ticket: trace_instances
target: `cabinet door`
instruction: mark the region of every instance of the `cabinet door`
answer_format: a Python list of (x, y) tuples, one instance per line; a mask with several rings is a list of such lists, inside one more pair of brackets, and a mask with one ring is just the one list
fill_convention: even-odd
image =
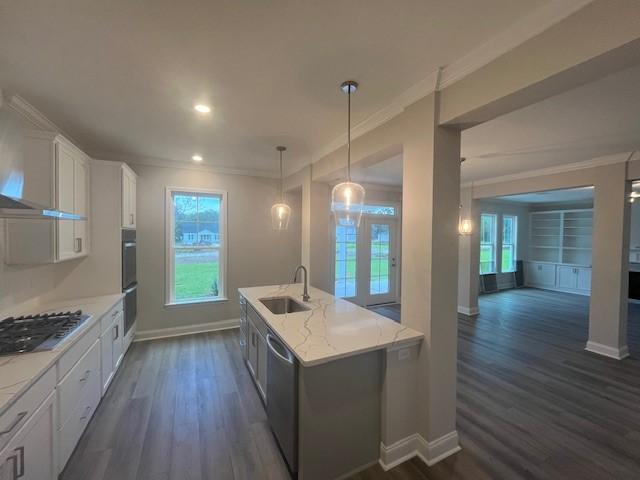
[(0, 455), (0, 478), (10, 480), (18, 479), (25, 480), (52, 480), (56, 478), (56, 471), (54, 449), (55, 392), (52, 392)]
[(259, 335), (256, 329), (251, 322), (248, 323), (249, 329), (248, 336), (249, 334), (248, 355), (248, 365), (251, 373), (254, 378), (257, 378), (258, 356), (258, 340), (257, 338)]
[[(74, 201), (75, 179), (75, 159), (71, 150), (61, 143), (56, 143), (56, 183), (57, 209), (67, 212), (74, 212), (75, 208)], [(76, 245), (73, 220), (57, 220), (57, 260), (63, 260), (76, 257)]]
[(577, 288), (577, 269), (573, 267), (567, 266), (557, 266), (557, 288), (573, 289)]
[(102, 395), (105, 394), (113, 375), (114, 369), (113, 346), (113, 337), (112, 328), (110, 328), (100, 337), (101, 349), (101, 369), (102, 391)]
[(257, 379), (256, 377), (259, 392), (264, 400), (266, 401), (267, 375), (267, 346), (266, 341), (264, 337), (258, 333), (257, 336)]
[(124, 320), (124, 316), (122, 312), (120, 312), (112, 328), (113, 350), (113, 367), (114, 373), (119, 366), (123, 356), (123, 334), (124, 330), (123, 326)]
[(591, 269), (587, 268), (577, 268), (577, 287), (579, 290), (590, 291), (591, 289)]
[(130, 228), (131, 224), (130, 211), (130, 200), (131, 196), (130, 189), (130, 184), (128, 172), (123, 168), (122, 171), (122, 228)]
[(539, 264), (540, 281), (540, 285), (546, 287), (554, 287), (556, 282), (556, 265), (552, 264)]
[(136, 182), (136, 177), (131, 175), (129, 177), (130, 186), (129, 187), (129, 212), (131, 223), (131, 228), (136, 228), (137, 220), (137, 215), (136, 210), (137, 212), (136, 191), (137, 187)]
[[(77, 158), (74, 163), (74, 213), (88, 217), (88, 189), (89, 167), (88, 163), (85, 159)], [(87, 220), (74, 220), (74, 247), (75, 253), (79, 256), (88, 253), (87, 224)]]
[(630, 235), (630, 243), (629, 247), (632, 249), (640, 249), (640, 202), (635, 202), (631, 204)]

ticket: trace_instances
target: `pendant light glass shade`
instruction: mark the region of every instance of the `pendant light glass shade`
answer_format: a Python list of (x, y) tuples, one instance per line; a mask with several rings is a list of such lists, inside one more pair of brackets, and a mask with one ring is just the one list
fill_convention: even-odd
[(348, 181), (335, 185), (332, 191), (332, 209), (336, 224), (342, 226), (352, 226), (359, 227), (364, 205), (365, 191), (361, 185)]
[(350, 159), (351, 145), (350, 119), (351, 117), (351, 94), (357, 90), (358, 84), (354, 81), (347, 81), (342, 83), (341, 90), (348, 95), (348, 130), (347, 153), (347, 180), (334, 186), (332, 190), (332, 199), (331, 208), (337, 226), (352, 226), (359, 227), (364, 207), (365, 195), (365, 189), (359, 184), (351, 181)]
[(283, 203), (277, 203), (272, 206), (271, 210), (271, 214), (272, 224), (273, 228), (277, 230), (287, 230), (291, 214), (291, 208), (287, 204)]
[(460, 219), (459, 223), (459, 227), (458, 227), (460, 235), (465, 236), (471, 235), (473, 232), (473, 225), (471, 220), (469, 219)]
[(283, 191), (283, 184), (282, 186), (283, 179), (282, 156), (283, 152), (287, 150), (285, 146), (279, 146), (275, 148), (280, 154), (280, 202), (274, 204), (271, 209), (271, 217), (273, 230), (287, 230), (291, 214), (291, 208), (284, 202)]

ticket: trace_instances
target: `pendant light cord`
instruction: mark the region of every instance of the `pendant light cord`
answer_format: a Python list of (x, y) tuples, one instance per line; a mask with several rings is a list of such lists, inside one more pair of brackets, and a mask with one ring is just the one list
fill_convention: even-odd
[(280, 155), (280, 202), (283, 203), (283, 163), (282, 154), (283, 156), (282, 150), (279, 151)]
[(348, 141), (347, 143), (348, 155), (347, 176), (348, 182), (351, 182), (351, 165), (350, 161), (351, 147), (351, 133), (350, 129), (351, 119), (351, 86), (348, 89)]

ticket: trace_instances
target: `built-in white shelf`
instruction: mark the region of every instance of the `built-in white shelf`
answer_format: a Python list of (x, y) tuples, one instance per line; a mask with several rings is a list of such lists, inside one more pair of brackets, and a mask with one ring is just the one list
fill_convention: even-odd
[(592, 233), (593, 213), (592, 209), (577, 209), (575, 210), (561, 210), (537, 212), (532, 212), (530, 216), (530, 225), (529, 260), (535, 262), (547, 262), (568, 265), (590, 265), (592, 254)]

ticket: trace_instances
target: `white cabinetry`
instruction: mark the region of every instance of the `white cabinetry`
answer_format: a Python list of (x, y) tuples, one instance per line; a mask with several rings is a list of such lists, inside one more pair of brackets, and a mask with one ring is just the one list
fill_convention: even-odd
[(136, 213), (136, 174), (127, 166), (123, 164), (122, 169), (122, 228), (126, 228), (135, 229), (137, 220)]
[(86, 220), (63, 220), (59, 219), (39, 220), (11, 219), (7, 220), (6, 238), (7, 244), (6, 264), (31, 264), (59, 262), (85, 256), (89, 253), (88, 223), (89, 211), (89, 181), (90, 161), (88, 157), (62, 136), (46, 132), (30, 132), (25, 139), (25, 176), (24, 197), (43, 206), (84, 216)]
[(526, 266), (525, 277), (525, 283), (530, 286), (589, 295), (591, 287), (592, 225), (593, 209), (575, 209), (573, 210), (564, 210), (532, 212), (530, 222), (529, 261)]
[(527, 262), (526, 265), (525, 277), (526, 285), (533, 287), (556, 290), (586, 295), (590, 294), (591, 284), (591, 268), (587, 267), (577, 267), (569, 265), (551, 263), (531, 262)]
[(122, 302), (119, 302), (113, 309), (102, 318), (100, 342), (101, 346), (101, 373), (102, 395), (104, 395), (122, 359), (124, 353), (122, 336), (124, 319)]
[(57, 477), (56, 466), (54, 436), (55, 414), (55, 405), (56, 397), (53, 390), (24, 425), (0, 453), (0, 479), (5, 480), (21, 479), (26, 480), (53, 480)]

